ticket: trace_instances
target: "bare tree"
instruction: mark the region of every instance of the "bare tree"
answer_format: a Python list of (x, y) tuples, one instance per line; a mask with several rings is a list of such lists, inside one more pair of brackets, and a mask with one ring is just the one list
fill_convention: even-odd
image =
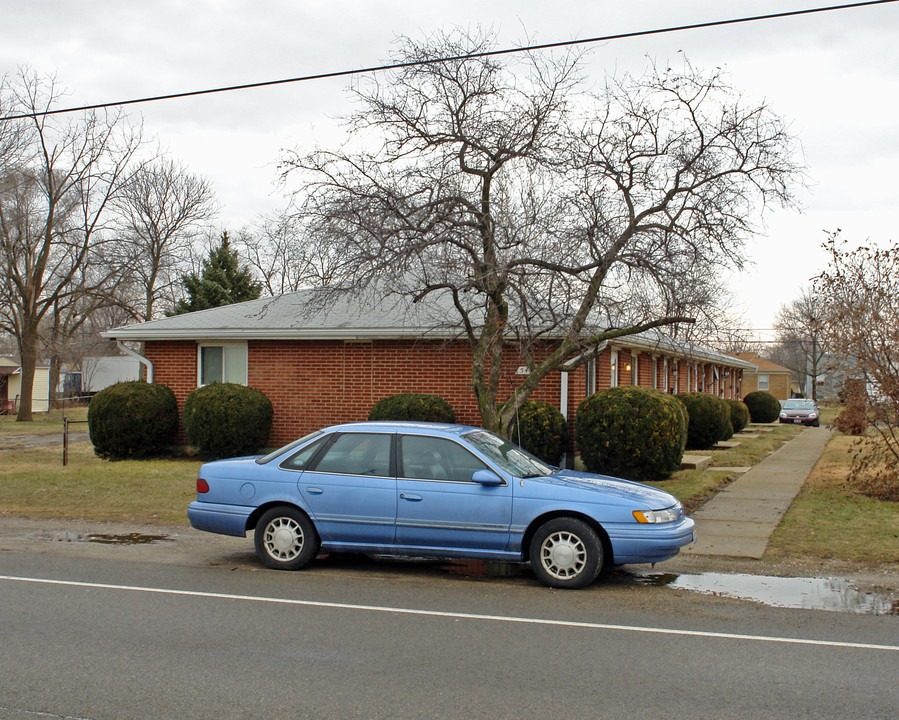
[[(692, 321), (696, 310), (707, 303), (721, 269), (741, 266), (743, 241), (753, 232), (752, 218), (766, 201), (791, 202), (790, 185), (801, 173), (793, 159), (793, 141), (782, 122), (762, 105), (744, 106), (717, 72), (706, 76), (687, 65), (682, 73), (652, 68), (645, 77), (610, 79), (599, 95), (583, 91), (576, 56), (458, 57), (491, 50), (493, 38), (457, 32), (420, 44), (404, 39), (397, 61), (407, 64), (389, 76), (379, 76), (355, 91), (362, 108), (350, 120), (351, 140), (361, 148), (288, 155), (282, 164), (287, 181), (298, 181), (296, 218), (305, 236), (341, 267), (340, 285), (357, 287), (372, 282), (420, 300), (433, 293), (449, 295), (457, 313), (456, 326), (472, 350), (472, 384), (484, 426), (506, 433), (518, 406), (549, 372), (579, 363), (604, 342), (654, 328)], [(500, 402), (503, 359), (511, 340), (530, 371), (511, 401)], [(546, 339), (554, 343), (550, 352), (536, 352)]]
[(122, 265), (127, 266), (131, 284), (141, 296), (139, 319), (152, 320), (160, 300), (168, 300), (168, 310), (174, 305), (174, 287), (183, 272), (193, 241), (208, 230), (208, 224), (215, 216), (217, 209), (212, 188), (205, 179), (189, 172), (181, 165), (170, 159), (162, 159), (141, 167), (125, 182), (115, 201), (121, 244), (117, 247)]
[(806, 378), (810, 381), (812, 398), (817, 400), (817, 384), (822, 371), (822, 364), (828, 349), (821, 331), (821, 303), (817, 293), (811, 288), (803, 291), (799, 298), (780, 308), (773, 327), (777, 333), (777, 344), (772, 350), (772, 358), (797, 374), (801, 380)]
[(303, 232), (303, 228), (288, 211), (275, 215), (259, 217), (251, 226), (243, 228), (238, 234), (235, 244), (242, 257), (247, 258), (248, 266), (261, 281), (265, 293), (272, 296), (296, 291), (302, 288), (330, 285), (341, 280), (346, 274), (339, 257), (329, 256), (330, 246), (310, 242)]
[(41, 323), (76, 294), (100, 294), (114, 271), (103, 271), (95, 262), (97, 250), (104, 240), (105, 221), (110, 201), (119, 188), (140, 141), (139, 131), (128, 126), (122, 114), (86, 112), (73, 121), (45, 114), (60, 96), (55, 81), (22, 69), (14, 87), (7, 86), (3, 106), (7, 114), (20, 114), (28, 117), (0, 121), (3, 126), (14, 125), (23, 138), (16, 153), (4, 159), (0, 171), (0, 307), (0, 326), (15, 336), (22, 362), (22, 388), (18, 421), (31, 421), (34, 371), (41, 343)]
[(852, 474), (856, 481), (866, 484), (871, 494), (899, 502), (899, 368), (899, 243), (888, 247), (865, 246), (849, 249), (838, 231), (829, 233), (824, 246), (829, 256), (828, 268), (817, 278), (816, 289), (821, 302), (822, 334), (838, 360), (848, 385), (866, 392), (865, 421), (879, 435), (879, 441), (866, 447), (867, 452), (857, 454)]

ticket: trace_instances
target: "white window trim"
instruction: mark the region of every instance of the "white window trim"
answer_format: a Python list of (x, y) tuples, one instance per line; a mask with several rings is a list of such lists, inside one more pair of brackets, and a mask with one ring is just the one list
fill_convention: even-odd
[(227, 376), (226, 359), (227, 353), (223, 350), (228, 347), (240, 347), (244, 349), (247, 360), (245, 364), (244, 375), (238, 384), (248, 385), (248, 342), (211, 342), (198, 342), (196, 357), (196, 377), (197, 387), (204, 386), (201, 382), (202, 376), (202, 348), (207, 347), (219, 347), (223, 348), (222, 359), (222, 373), (223, 381)]
[(618, 387), (618, 366), (619, 358), (617, 349), (613, 349), (610, 354), (611, 360), (610, 370), (611, 368), (610, 387)]

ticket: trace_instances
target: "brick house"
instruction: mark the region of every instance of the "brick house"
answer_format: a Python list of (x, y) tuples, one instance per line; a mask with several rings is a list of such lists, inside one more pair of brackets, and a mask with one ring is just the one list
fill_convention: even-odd
[[(142, 342), (147, 378), (172, 388), (181, 409), (189, 392), (203, 384), (220, 381), (243, 383), (265, 392), (275, 407), (270, 445), (282, 444), (327, 424), (365, 419), (376, 400), (398, 392), (424, 392), (441, 396), (452, 405), (459, 423), (479, 425), (480, 418), (471, 385), (471, 353), (447, 319), (455, 321), (455, 311), (447, 301), (434, 298), (416, 303), (397, 297), (368, 301), (345, 295), (325, 305), (316, 302), (317, 290), (307, 290), (111, 329), (102, 335), (115, 340), (124, 351), (138, 357), (124, 342)], [(590, 393), (616, 385), (638, 385), (673, 392), (699, 390), (730, 398), (741, 398), (743, 372), (755, 369), (750, 363), (718, 352), (675, 341), (655, 331), (603, 344), (591, 359), (570, 372), (552, 372), (530, 397), (551, 402), (572, 422), (578, 404)], [(511, 395), (526, 369), (510, 341), (503, 370), (505, 398)], [(544, 352), (551, 350), (552, 342), (547, 339)]]
[(779, 400), (783, 401), (793, 397), (794, 391), (791, 370), (758, 356), (755, 352), (737, 353), (737, 357), (755, 366), (755, 370), (748, 370), (744, 373), (743, 386), (743, 396), (751, 392), (758, 390), (768, 391)]

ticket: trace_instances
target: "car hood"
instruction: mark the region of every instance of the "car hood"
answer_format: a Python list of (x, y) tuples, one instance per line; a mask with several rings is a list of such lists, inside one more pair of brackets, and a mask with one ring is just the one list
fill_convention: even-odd
[(646, 509), (662, 509), (670, 507), (678, 502), (676, 498), (668, 492), (640, 483), (610, 476), (561, 469), (550, 475), (532, 478), (528, 478), (526, 482), (558, 491), (563, 489), (578, 493), (600, 493), (607, 498), (617, 498), (626, 503), (634, 503)]

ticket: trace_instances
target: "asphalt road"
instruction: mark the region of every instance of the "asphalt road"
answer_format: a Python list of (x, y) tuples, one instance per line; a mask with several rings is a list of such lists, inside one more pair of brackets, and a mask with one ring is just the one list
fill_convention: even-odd
[(168, 553), (166, 562), (151, 560), (152, 548), (83, 543), (32, 534), (21, 543), (3, 542), (0, 557), (0, 716), (3, 720), (173, 718), (895, 718), (899, 700), (899, 617), (785, 609), (609, 579), (582, 592), (543, 589), (526, 573), (503, 577), (470, 577), (441, 565), (338, 556), (321, 559), (300, 574), (265, 570), (251, 558), (248, 540), (224, 538), (204, 551), (202, 543), (183, 555)]

